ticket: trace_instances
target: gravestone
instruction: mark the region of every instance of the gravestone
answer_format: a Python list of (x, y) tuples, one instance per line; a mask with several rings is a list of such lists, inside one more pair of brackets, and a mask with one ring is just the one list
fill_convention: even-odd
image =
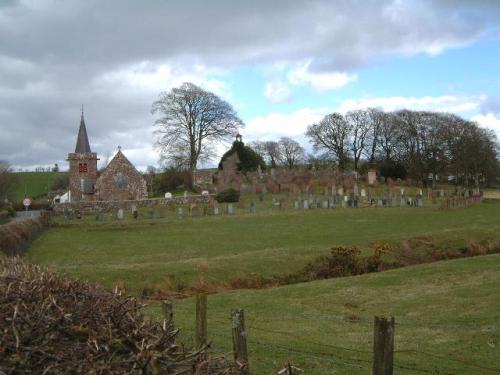
[(382, 199), (378, 199), (377, 206), (379, 207), (383, 207), (383, 200)]
[(116, 217), (119, 220), (123, 220), (124, 216), (124, 212), (123, 209), (119, 208), (121, 209), (118, 209)]
[(234, 208), (232, 203), (228, 203), (230, 204), (227, 204), (227, 214), (229, 215), (233, 215), (234, 213)]
[(76, 210), (75, 213), (75, 215), (77, 219), (81, 219), (82, 217), (82, 215), (80, 211), (78, 210)]
[(397, 199), (396, 195), (393, 194), (392, 197), (392, 207), (397, 207)]
[(329, 202), (328, 200), (324, 200), (322, 203), (322, 208), (326, 209), (329, 208)]
[(361, 197), (364, 198), (366, 197), (366, 191), (363, 187), (361, 190)]
[(406, 202), (405, 198), (401, 196), (400, 201), (400, 206), (405, 206), (406, 204)]
[(417, 206), (420, 207), (424, 207), (423, 197), (422, 199), (422, 197), (418, 197), (417, 202)]
[(251, 202), (249, 207), (250, 211), (250, 213), (254, 214), (255, 212), (256, 214), (256, 206), (255, 202)]
[(306, 198), (303, 202), (303, 209), (309, 209), (309, 202)]
[(182, 207), (179, 207), (178, 210), (178, 219), (181, 220), (184, 218), (184, 211)]
[(164, 196), (166, 200), (167, 199), (169, 200), (172, 199), (172, 193), (168, 192), (166, 192)]
[(299, 201), (297, 200), (295, 200), (294, 203), (294, 209), (299, 209), (300, 205)]
[(97, 211), (96, 214), (96, 221), (103, 221), (104, 219), (104, 215), (102, 211)]
[(218, 215), (219, 213), (219, 208), (218, 206), (214, 206), (213, 209), (213, 213), (214, 215)]
[(148, 218), (150, 219), (154, 219), (155, 215), (155, 208), (153, 207), (149, 207), (148, 210)]
[(136, 219), (138, 218), (138, 210), (136, 205), (132, 205), (131, 209), (133, 218)]

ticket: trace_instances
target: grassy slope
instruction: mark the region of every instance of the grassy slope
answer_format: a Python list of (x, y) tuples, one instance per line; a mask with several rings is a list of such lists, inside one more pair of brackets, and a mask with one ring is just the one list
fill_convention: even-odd
[(431, 209), (402, 208), (388, 209), (348, 209), (297, 211), (228, 217), (187, 218), (180, 222), (172, 213), (168, 213), (166, 219), (121, 223), (111, 222), (97, 223), (89, 221), (75, 225), (50, 229), (34, 242), (27, 257), (34, 262), (50, 266), (59, 271), (90, 280), (112, 287), (119, 283), (135, 292), (151, 286), (161, 287), (169, 283), (173, 275), (179, 284), (192, 283), (197, 277), (199, 265), (208, 266), (208, 282), (224, 282), (233, 277), (247, 277), (254, 272), (265, 276), (298, 270), (317, 255), (327, 253), (331, 247), (338, 245), (358, 245), (365, 248), (375, 240), (400, 241), (409, 237), (421, 235), (431, 235), (444, 241), (450, 241), (451, 246), (463, 246), (467, 240), (487, 238), (500, 242), (499, 202), (491, 202), (483, 205), (460, 210), (446, 211)]
[(19, 184), (15, 196), (16, 200), (20, 200), (24, 198), (26, 190), (27, 196), (31, 198), (47, 194), (54, 180), (61, 174), (57, 172), (20, 172), (15, 174), (19, 179)]
[[(372, 339), (372, 321), (374, 315), (394, 315), (397, 321), (395, 343), (395, 373), (408, 375), (417, 374), (491, 374), (500, 372), (500, 255), (487, 256), (440, 262), (361, 276), (312, 282), (265, 290), (242, 290), (208, 296), (208, 334), (216, 352), (231, 352), (229, 312), (233, 308), (240, 307), (245, 309), (252, 372), (259, 374), (271, 374), (289, 359), (308, 374), (370, 374)], [(194, 324), (194, 302), (192, 298), (175, 302), (174, 313), (176, 326), (181, 327), (183, 341), (191, 343)], [(148, 312), (157, 317), (161, 316), (158, 306), (151, 306)], [(470, 363), (497, 368), (493, 371), (475, 367)], [(349, 317), (360, 320), (351, 323)]]

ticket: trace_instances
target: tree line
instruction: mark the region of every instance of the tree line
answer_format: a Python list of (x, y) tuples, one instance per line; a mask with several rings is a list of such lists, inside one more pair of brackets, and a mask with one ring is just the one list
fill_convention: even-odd
[(449, 113), (403, 110), (392, 112), (384, 112), (378, 109), (368, 108), (348, 112), (344, 115), (337, 113), (328, 114), (319, 123), (310, 125), (307, 130), (306, 135), (312, 144), (315, 151), (320, 153), (324, 159), (333, 160), (342, 171), (350, 167), (357, 172), (362, 164), (379, 168), (383, 176), (390, 177), (408, 177), (421, 182), (425, 187), (430, 178), (434, 184), (439, 175), (452, 176), (457, 183), (466, 185), (494, 179), (498, 172), (498, 146), (495, 133), (491, 130), (479, 127), (477, 123)]
[[(426, 185), (430, 178), (435, 184), (437, 176), (452, 176), (456, 182), (465, 185), (495, 179), (498, 174), (498, 147), (495, 132), (480, 127), (474, 122), (449, 113), (403, 110), (387, 112), (372, 108), (349, 111), (345, 114), (335, 113), (328, 114), (319, 122), (308, 126), (305, 135), (313, 147), (314, 154), (308, 156), (300, 143), (285, 136), (276, 141), (251, 141), (250, 146), (266, 161), (267, 166), (294, 168), (300, 165), (335, 167), (343, 171), (348, 170), (361, 171), (369, 167), (378, 168), (384, 177), (402, 178), (409, 177)], [(156, 145), (166, 165), (177, 168), (193, 171), (200, 161), (210, 160), (216, 154), (214, 146), (219, 142), (229, 142), (244, 125), (231, 105), (215, 95), (191, 83), (185, 83), (179, 87), (160, 94), (159, 99), (152, 104), (152, 113), (159, 115), (155, 122)]]

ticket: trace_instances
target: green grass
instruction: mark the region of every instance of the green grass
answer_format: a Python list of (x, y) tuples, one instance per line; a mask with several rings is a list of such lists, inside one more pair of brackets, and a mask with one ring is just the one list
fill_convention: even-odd
[[(370, 374), (373, 333), (373, 319), (375, 315), (394, 316), (396, 320), (395, 339), (395, 374), (491, 374), (500, 372), (500, 255), (487, 256), (439, 262), (366, 275), (298, 284), (273, 289), (232, 291), (208, 296), (208, 335), (215, 353), (231, 352), (230, 309), (242, 307), (245, 311), (249, 347), (250, 367), (254, 374), (272, 374), (289, 360), (308, 374)], [(194, 298), (174, 301), (175, 326), (181, 328), (181, 340), (192, 344), (194, 321)], [(160, 319), (160, 308), (155, 304), (147, 308), (148, 314)], [(479, 368), (473, 365), (494, 367), (496, 372)]]
[(180, 221), (173, 212), (167, 212), (165, 219), (117, 222), (109, 220), (103, 223), (97, 223), (88, 217), (83, 221), (50, 229), (34, 242), (27, 256), (29, 260), (79, 278), (97, 282), (109, 287), (119, 284), (136, 293), (147, 287), (162, 288), (174, 284), (180, 287), (192, 285), (198, 278), (200, 266), (207, 269), (206, 276), (209, 283), (220, 284), (235, 278), (247, 278), (253, 275), (268, 276), (298, 271), (307, 263), (319, 255), (328, 253), (330, 248), (339, 245), (357, 245), (366, 251), (371, 242), (381, 240), (396, 243), (408, 238), (418, 236), (430, 236), (455, 247), (465, 246), (468, 240), (490, 239), (496, 243), (500, 242), (500, 203), (490, 202), (475, 207), (446, 211), (434, 209), (403, 208), (385, 209), (370, 208), (274, 212), (251, 215), (187, 218)]
[(15, 193), (15, 200), (22, 200), (26, 196), (33, 198), (37, 197), (44, 196), (50, 191), (51, 186), (58, 176), (64, 172), (19, 172), (15, 173), (19, 180), (19, 183)]

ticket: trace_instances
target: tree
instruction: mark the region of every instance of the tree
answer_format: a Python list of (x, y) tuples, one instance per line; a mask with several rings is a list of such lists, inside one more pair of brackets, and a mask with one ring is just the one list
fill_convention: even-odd
[(297, 164), (305, 160), (305, 155), (304, 148), (296, 141), (290, 138), (286, 137), (281, 137), (278, 143), (279, 156), (278, 157), (282, 164), (283, 164), (290, 169), (294, 168)]
[(14, 196), (15, 190), (19, 183), (17, 176), (11, 170), (8, 163), (0, 160), (0, 206), (3, 206), (4, 201), (8, 200), (12, 200)]
[(367, 110), (355, 110), (347, 113), (345, 118), (349, 125), (350, 130), (350, 149), (353, 155), (354, 169), (357, 172), (359, 162), (362, 155), (366, 150), (366, 144), (369, 132), (371, 128), (371, 113)]
[(316, 151), (320, 150), (328, 153), (333, 156), (336, 160), (340, 169), (343, 170), (347, 167), (348, 159), (348, 149), (347, 147), (349, 134), (351, 129), (349, 124), (341, 114), (337, 113), (334, 113), (327, 115), (317, 124), (313, 124), (308, 127), (306, 134)]
[(250, 143), (250, 147), (262, 157), (271, 168), (275, 168), (279, 162), (280, 158), (280, 152), (278, 142), (274, 141), (254, 141)]
[(183, 83), (180, 87), (161, 93), (158, 100), (153, 103), (151, 113), (161, 115), (155, 122), (156, 145), (160, 152), (162, 159), (186, 167), (191, 171), (195, 170), (199, 161), (211, 158), (214, 154), (213, 147), (216, 143), (228, 140), (236, 135), (238, 128), (245, 126), (230, 104), (221, 99), (213, 93), (207, 91), (191, 83)]

